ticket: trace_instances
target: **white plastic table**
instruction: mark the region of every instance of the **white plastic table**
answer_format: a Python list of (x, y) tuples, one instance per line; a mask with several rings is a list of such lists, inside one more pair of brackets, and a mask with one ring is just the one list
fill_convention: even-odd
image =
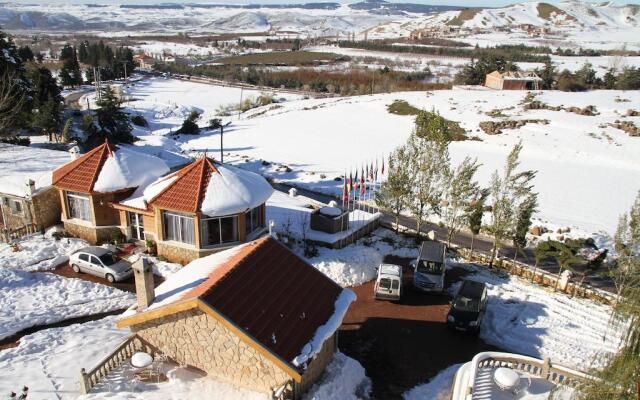
[(515, 391), (519, 386), (520, 380), (520, 376), (517, 372), (510, 368), (504, 367), (500, 367), (495, 370), (493, 375), (493, 379), (495, 383), (501, 390), (508, 391)]

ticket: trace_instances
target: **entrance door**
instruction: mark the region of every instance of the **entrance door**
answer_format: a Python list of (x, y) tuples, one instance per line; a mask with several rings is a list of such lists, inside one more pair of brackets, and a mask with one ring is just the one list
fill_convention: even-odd
[(144, 240), (143, 214), (128, 212), (129, 219), (129, 223), (131, 234), (131, 238), (135, 240)]

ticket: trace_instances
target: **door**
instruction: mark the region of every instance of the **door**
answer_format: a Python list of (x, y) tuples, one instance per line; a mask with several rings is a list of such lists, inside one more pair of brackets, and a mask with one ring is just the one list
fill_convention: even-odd
[(84, 253), (83, 253), (79, 255), (78, 260), (78, 267), (79, 267), (81, 271), (85, 271), (86, 272), (90, 271), (89, 255)]
[(102, 277), (103, 275), (104, 277), (104, 268), (99, 260), (96, 256), (91, 255), (89, 264), (91, 269), (90, 273), (94, 275)]
[(143, 215), (138, 213), (128, 212), (129, 218), (129, 225), (132, 239), (140, 241), (144, 239)]

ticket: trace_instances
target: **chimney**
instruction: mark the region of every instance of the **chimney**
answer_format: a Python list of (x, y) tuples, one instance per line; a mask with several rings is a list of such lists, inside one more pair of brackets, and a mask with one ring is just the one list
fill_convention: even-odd
[(31, 197), (35, 192), (35, 181), (31, 179), (27, 179), (25, 183), (26, 187), (26, 193), (28, 197)]
[(78, 146), (73, 146), (69, 151), (72, 160), (74, 160), (78, 158), (80, 154), (80, 150), (79, 150)]
[(153, 272), (152, 265), (143, 257), (139, 257), (137, 261), (133, 263), (132, 268), (134, 272), (136, 294), (138, 305), (138, 310), (144, 310), (154, 301), (155, 297)]

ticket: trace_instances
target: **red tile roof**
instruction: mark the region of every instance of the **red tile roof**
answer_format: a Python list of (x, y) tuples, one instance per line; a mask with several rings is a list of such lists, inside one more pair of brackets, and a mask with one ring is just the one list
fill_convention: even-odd
[(149, 201), (149, 205), (153, 204), (160, 207), (168, 209), (195, 213), (199, 210), (203, 200), (205, 192), (212, 174), (218, 171), (211, 160), (207, 157), (203, 157), (198, 160), (188, 165), (175, 173), (176, 178), (174, 182), (155, 197)]
[[(212, 271), (206, 280), (187, 292), (171, 304), (197, 299), (201, 300), (249, 336), (257, 343), (266, 348), (290, 365), (293, 359), (300, 354), (304, 346), (312, 340), (316, 331), (330, 319), (335, 311), (335, 303), (344, 289), (269, 235), (245, 246), (237, 253)], [(141, 323), (154, 318), (151, 312), (149, 318), (140, 318), (134, 323)]]
[(55, 187), (67, 190), (88, 193), (92, 191), (101, 169), (109, 155), (116, 150), (116, 146), (106, 142), (85, 154), (53, 171), (53, 175), (52, 182)]

